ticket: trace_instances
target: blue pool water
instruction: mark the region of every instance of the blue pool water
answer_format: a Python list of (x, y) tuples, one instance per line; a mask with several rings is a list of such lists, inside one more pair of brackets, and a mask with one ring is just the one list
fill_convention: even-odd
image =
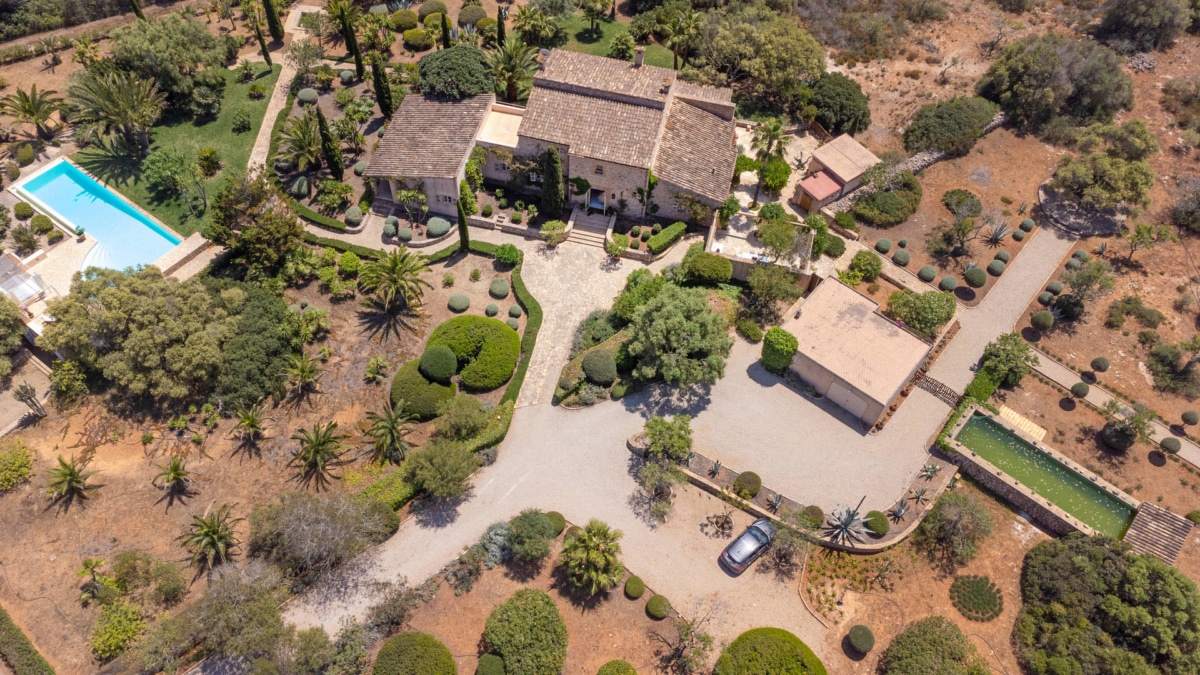
[(84, 259), (83, 268), (94, 266), (120, 270), (130, 267), (151, 264), (180, 243), (181, 239), (151, 220), (123, 198), (106, 188), (70, 162), (59, 161), (18, 187), (38, 206), (46, 207), (72, 226), (83, 226), (87, 234), (98, 242)]

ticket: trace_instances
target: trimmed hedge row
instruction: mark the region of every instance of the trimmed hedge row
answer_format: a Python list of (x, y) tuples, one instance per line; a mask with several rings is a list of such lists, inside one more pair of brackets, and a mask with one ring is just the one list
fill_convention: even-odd
[(686, 223), (680, 222), (676, 222), (650, 238), (647, 243), (647, 249), (652, 255), (656, 255), (664, 251), (675, 243), (683, 236), (687, 229)]
[(3, 660), (13, 671), (15, 675), (54, 675), (55, 671), (23, 633), (20, 628), (13, 623), (10, 617), (4, 609), (0, 606), (0, 656)]

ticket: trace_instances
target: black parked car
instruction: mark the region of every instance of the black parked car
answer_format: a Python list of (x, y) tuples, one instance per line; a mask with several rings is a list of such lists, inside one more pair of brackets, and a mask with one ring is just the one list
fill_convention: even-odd
[(775, 537), (774, 530), (769, 520), (765, 518), (760, 518), (752, 523), (749, 527), (727, 546), (720, 556), (719, 563), (735, 575), (739, 575), (743, 572), (768, 549)]

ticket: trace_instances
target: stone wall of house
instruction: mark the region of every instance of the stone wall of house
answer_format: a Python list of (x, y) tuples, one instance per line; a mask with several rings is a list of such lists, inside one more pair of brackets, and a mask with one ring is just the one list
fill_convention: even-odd
[(676, 196), (680, 194), (692, 195), (702, 203), (714, 210), (719, 208), (720, 204), (710, 199), (696, 195), (684, 187), (660, 179), (653, 196), (653, 201), (660, 206), (654, 215), (658, 217), (673, 220), (686, 221), (690, 218), (690, 214), (678, 205)]
[[(636, 215), (641, 213), (641, 206), (637, 201), (635, 190), (645, 186), (648, 178), (647, 169), (580, 157), (572, 157), (566, 172), (567, 180), (581, 178), (587, 181), (591, 189), (601, 189), (605, 191), (605, 207), (617, 208), (621, 199), (626, 200), (627, 206), (626, 211)], [(565, 186), (569, 203), (586, 204), (587, 194), (576, 195), (575, 185), (569, 182)], [(661, 185), (656, 190), (656, 195), (662, 190)]]

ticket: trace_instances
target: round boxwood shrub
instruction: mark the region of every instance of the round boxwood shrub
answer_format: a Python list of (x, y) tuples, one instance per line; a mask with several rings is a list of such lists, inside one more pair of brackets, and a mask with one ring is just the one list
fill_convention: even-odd
[(355, 75), (354, 71), (350, 70), (343, 70), (339, 72), (339, 80), (343, 86), (349, 86), (353, 82)]
[(587, 379), (594, 384), (604, 387), (611, 386), (617, 377), (617, 368), (613, 356), (607, 351), (599, 349), (589, 352), (583, 359), (582, 368)]
[(1195, 524), (1200, 524), (1200, 510), (1194, 510), (1189, 512), (1186, 516), (1187, 519)]
[(451, 224), (448, 220), (438, 217), (430, 218), (426, 226), (428, 237), (433, 238), (441, 237), (449, 232)]
[(53, 223), (48, 216), (41, 214), (36, 214), (30, 221), (30, 227), (35, 233), (42, 234), (46, 234), (53, 230)]
[(504, 660), (506, 673), (555, 674), (562, 672), (567, 653), (568, 635), (564, 620), (552, 598), (545, 592), (529, 588), (516, 591), (512, 597), (493, 611), (486, 622), (483, 637), (489, 647)]
[(1037, 296), (1037, 300), (1040, 304), (1044, 306), (1048, 306), (1052, 304), (1054, 300), (1054, 295), (1048, 291), (1043, 291)]
[(418, 632), (410, 632), (397, 635), (387, 640), (379, 653), (373, 668), (374, 675), (456, 675), (457, 671), (456, 665), (451, 654), (445, 645), (431, 635)]
[(655, 595), (647, 602), (646, 609), (647, 614), (652, 618), (656, 620), (661, 620), (666, 618), (670, 615), (671, 609), (671, 604), (665, 596), (659, 595)]
[(18, 202), (13, 208), (13, 213), (18, 220), (27, 220), (34, 215), (34, 209), (28, 202)]
[(475, 25), (480, 20), (488, 17), (485, 11), (481, 6), (475, 5), (471, 5), (462, 8), (457, 19), (458, 26), (463, 27), (469, 25)]
[(406, 243), (410, 242), (414, 236), (412, 228), (402, 228), (397, 231), (396, 236), (401, 242)]
[(397, 217), (393, 216), (389, 216), (385, 219), (384, 228), (384, 235), (387, 236), (392, 237), (396, 236), (399, 221)]
[(1003, 274), (1006, 268), (1006, 265), (1004, 261), (997, 259), (990, 262), (987, 267), (987, 272), (992, 275), (997, 277)]
[(713, 671), (713, 675), (761, 675), (765, 673), (786, 673), (790, 675), (828, 675), (825, 667), (808, 646), (793, 634), (780, 628), (756, 628), (743, 633), (724, 649)]
[(920, 268), (917, 275), (920, 280), (927, 283), (932, 282), (936, 277), (937, 272), (933, 266), (925, 265)]
[(431, 49), (434, 44), (434, 38), (431, 32), (418, 27), (404, 31), (402, 35), (404, 46), (408, 49), (415, 52), (425, 51)]
[(1076, 258), (1072, 258), (1066, 262), (1065, 268), (1069, 271), (1073, 271), (1077, 270), (1082, 267), (1082, 263)]
[(554, 511), (550, 511), (545, 514), (550, 521), (554, 529), (554, 536), (556, 537), (562, 533), (566, 527), (565, 517), (561, 513)]
[(418, 7), (418, 19), (423, 22), (430, 14), (437, 13), (446, 13), (447, 9), (446, 5), (440, 0), (428, 0)]
[(825, 242), (824, 255), (835, 259), (839, 258), (845, 253), (846, 247), (845, 240), (831, 233), (827, 233), (824, 238)]
[(509, 307), (508, 312), (507, 312), (510, 318), (519, 318), (523, 312), (521, 306), (516, 304), (514, 304)]
[(1043, 332), (1047, 331), (1054, 326), (1054, 316), (1049, 310), (1040, 310), (1031, 316), (1030, 325), (1036, 330)]
[(428, 346), (445, 345), (453, 351), (460, 364), (464, 364), (460, 371), (461, 381), (465, 388), (477, 391), (490, 391), (507, 382), (512, 376), (520, 350), (520, 339), (515, 330), (495, 319), (476, 316), (460, 316), (444, 322), (435, 329), (428, 340)]
[(754, 499), (761, 489), (761, 479), (759, 475), (751, 471), (747, 471), (738, 475), (733, 484), (733, 489), (736, 494), (744, 499)]
[(351, 205), (346, 211), (344, 217), (345, 223), (350, 227), (356, 227), (360, 225), (364, 216), (361, 208), (357, 205)]
[(825, 521), (825, 513), (822, 508), (816, 505), (811, 505), (804, 507), (801, 511), (801, 519), (805, 524), (814, 529), (820, 527)]
[(33, 163), (36, 158), (35, 148), (30, 144), (26, 143), (20, 145), (17, 150), (15, 156), (16, 161), (19, 167), (24, 167)]
[(1056, 296), (1063, 292), (1064, 288), (1064, 283), (1058, 280), (1055, 280), (1050, 282), (1047, 286), (1046, 290)]
[(1012, 239), (1017, 242), (1022, 242), (1027, 236), (1026, 231), (1018, 230), (1012, 233)]
[(1011, 255), (1009, 252), (1001, 250), (995, 255), (995, 259), (1001, 261), (1006, 264), (1011, 261)]
[(1181, 443), (1179, 439), (1172, 436), (1161, 439), (1159, 444), (1163, 451), (1169, 454), (1177, 454), (1181, 449)]
[(499, 311), (499, 307), (494, 303), (489, 303), (485, 309), (485, 315), (488, 317), (495, 317)]
[(877, 510), (873, 510), (867, 513), (865, 520), (865, 526), (870, 533), (877, 537), (881, 537), (885, 535), (889, 532), (890, 528), (889, 522), (885, 514)]
[(455, 355), (448, 347), (441, 345), (435, 345), (426, 349), (420, 358), (419, 367), (421, 374), (431, 381), (447, 385), (458, 370), (458, 361)]
[(464, 294), (455, 294), (450, 296), (448, 303), (448, 308), (455, 312), (460, 313), (466, 311), (470, 305), (470, 300), (468, 296)]
[(640, 598), (644, 594), (645, 588), (643, 580), (637, 576), (630, 576), (625, 583), (624, 588), (625, 595), (629, 598), (635, 600)]
[(1070, 391), (1073, 397), (1080, 399), (1085, 399), (1090, 392), (1090, 386), (1086, 383), (1082, 382), (1078, 382), (1071, 387)]
[(516, 331), (519, 330), (519, 323), (518, 319), (511, 317), (505, 320), (505, 324), (509, 326), (512, 330)]
[(958, 286), (957, 280), (952, 276), (947, 275), (942, 278), (939, 283), (939, 290), (947, 292), (953, 292)]
[(401, 9), (391, 14), (390, 19), (393, 30), (399, 34), (417, 27), (419, 22), (417, 13), (412, 10), (408, 9)]
[(885, 254), (889, 252), (892, 246), (891, 240), (887, 238), (882, 238), (876, 241), (875, 248), (878, 252)]
[(907, 240), (905, 239), (901, 239), (897, 242), (897, 246), (900, 248), (906, 248), (907, 246)]
[(762, 354), (762, 363), (767, 370), (781, 375), (789, 368), (798, 349), (798, 339), (778, 326), (771, 326), (764, 335)]
[(457, 390), (454, 384), (444, 385), (429, 381), (420, 372), (418, 359), (403, 365), (393, 378), (391, 393), (393, 404), (400, 406), (403, 412), (413, 415), (419, 421), (429, 420), (437, 416), (438, 407), (455, 396)]
[(1020, 230), (1026, 232), (1031, 232), (1035, 225), (1034, 221), (1030, 218), (1023, 219), (1019, 225)]
[(1096, 372), (1101, 373), (1106, 372), (1110, 367), (1110, 361), (1105, 357), (1101, 356), (1093, 359), (1090, 364), (1091, 369)]
[(572, 539), (576, 536), (583, 531), (583, 528), (576, 526), (572, 526), (567, 529), (564, 535), (564, 543)]
[(439, 31), (442, 21), (443, 13), (433, 13), (426, 16), (422, 19), (422, 24), (427, 31)]
[(496, 299), (502, 299), (508, 296), (509, 292), (509, 286), (508, 281), (502, 278), (497, 278), (492, 281), (489, 287), (489, 294)]
[(1128, 424), (1121, 420), (1111, 420), (1105, 424), (1101, 431), (1101, 440), (1111, 449), (1120, 452), (1126, 451), (1133, 446), (1137, 439), (1135, 430)]
[(964, 575), (956, 578), (952, 584), (950, 590), (951, 601), (964, 617), (972, 621), (985, 622), (990, 621), (999, 616), (1003, 609), (1003, 602), (1002, 595), (998, 587), (986, 576)]
[(481, 215), (485, 218), (490, 218), (493, 214), (493, 206), (490, 204), (483, 204), (480, 208)]
[(970, 288), (982, 288), (986, 283), (986, 275), (983, 269), (975, 267), (968, 270), (964, 273), (964, 279)]
[(1181, 417), (1183, 423), (1190, 426), (1194, 426), (1200, 423), (1200, 413), (1194, 410), (1184, 411)]
[(480, 658), (474, 675), (505, 675), (505, 669), (503, 660), (499, 657), (493, 654), (483, 654)]
[(1072, 258), (1080, 261), (1081, 262), (1087, 262), (1090, 258), (1090, 254), (1086, 250), (1082, 249), (1077, 249), (1072, 253)]
[(903, 267), (908, 265), (911, 259), (910, 253), (906, 250), (900, 249), (895, 252), (892, 257), (893, 262), (898, 265)]
[(848, 634), (848, 640), (851, 646), (857, 653), (865, 655), (873, 649), (875, 643), (875, 639), (871, 630), (867, 627), (863, 625), (855, 625), (850, 630)]
[(362, 176), (367, 166), (367, 162), (364, 160), (360, 160), (353, 165), (353, 173), (357, 176)]
[(302, 105), (311, 105), (316, 104), (319, 98), (318, 92), (312, 88), (303, 88), (298, 92), (297, 97), (298, 102)]
[(636, 669), (626, 661), (620, 659), (616, 659), (604, 664), (597, 673), (597, 675), (638, 675)]

